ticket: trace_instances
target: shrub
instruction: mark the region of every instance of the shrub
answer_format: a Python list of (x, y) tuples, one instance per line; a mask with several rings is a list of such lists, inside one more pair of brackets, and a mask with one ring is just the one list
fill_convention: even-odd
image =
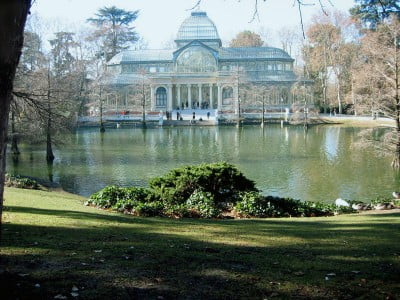
[[(280, 217), (289, 216), (298, 217), (303, 216), (307, 217), (316, 216), (326, 216), (333, 215), (337, 210), (336, 206), (334, 205), (317, 202), (302, 201), (290, 198), (283, 198), (268, 196), (263, 196), (255, 192), (241, 194), (241, 199), (235, 206), (235, 211), (243, 216), (254, 217)], [(345, 211), (348, 212), (349, 208)]]
[(140, 216), (144, 216), (148, 217), (155, 216), (162, 216), (163, 212), (164, 204), (158, 201), (154, 202), (137, 202), (135, 206), (133, 207), (132, 212), (134, 214)]
[(184, 204), (196, 190), (201, 190), (211, 195), (215, 204), (224, 203), (234, 203), (238, 200), (240, 192), (251, 191), (256, 191), (255, 183), (247, 178), (234, 166), (225, 162), (208, 164), (202, 164), (195, 166), (186, 166), (174, 169), (161, 177), (157, 177), (150, 181), (150, 187), (161, 200), (173, 204)]
[(113, 208), (119, 210), (129, 210), (134, 207), (136, 202), (146, 202), (152, 199), (152, 193), (148, 189), (135, 187), (126, 188), (122, 187), (114, 186), (108, 186), (97, 192), (91, 195), (88, 201), (89, 204), (93, 204), (99, 207), (104, 208)]
[(163, 213), (165, 216), (177, 218), (188, 217), (200, 217), (196, 212), (189, 210), (186, 204), (173, 204), (171, 205), (165, 205), (163, 211)]
[(218, 217), (222, 211), (217, 207), (214, 199), (212, 194), (208, 192), (205, 192), (201, 190), (196, 190), (189, 198), (186, 203), (187, 209), (192, 210), (196, 214), (201, 217), (206, 218), (211, 218)]
[(14, 175), (6, 174), (5, 177), (5, 186), (9, 187), (13, 187), (27, 189), (39, 189), (39, 187), (38, 183), (34, 180), (26, 177), (22, 177), (18, 175)]
[(124, 190), (124, 195), (118, 199), (112, 207), (117, 210), (122, 211), (126, 211), (124, 210), (130, 211), (136, 206), (137, 206), (139, 202), (144, 202), (142, 203), (150, 202), (156, 199), (153, 199), (151, 191), (145, 188), (135, 187), (131, 187), (127, 188), (120, 188)]
[(243, 216), (263, 217), (267, 217), (276, 216), (280, 215), (282, 212), (277, 210), (268, 200), (257, 192), (249, 192), (241, 194), (241, 200), (237, 202), (234, 208), (236, 212)]
[(125, 188), (114, 186), (108, 186), (97, 192), (91, 195), (88, 201), (90, 203), (102, 208), (109, 208), (115, 205), (120, 199), (124, 199), (125, 197), (126, 191), (125, 193)]

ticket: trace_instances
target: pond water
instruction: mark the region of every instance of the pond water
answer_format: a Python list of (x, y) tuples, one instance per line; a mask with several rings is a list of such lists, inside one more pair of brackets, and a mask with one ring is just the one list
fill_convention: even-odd
[(379, 157), (372, 149), (362, 150), (353, 147), (361, 128), (338, 126), (321, 126), (311, 127), (306, 133), (302, 127), (268, 125), (263, 129), (258, 126), (232, 127), (187, 127), (144, 129), (137, 128), (123, 129), (108, 129), (105, 134), (98, 133), (98, 129), (82, 129), (65, 138), (65, 143), (57, 147), (55, 152), (56, 158), (53, 167), (48, 167), (45, 161), (45, 146), (22, 146), (19, 162), (15, 164), (9, 154), (7, 168), (10, 173), (25, 175), (52, 180), (58, 183), (67, 191), (87, 196), (110, 184), (126, 186), (132, 185), (145, 186), (152, 177), (161, 175), (178, 166), (208, 162), (226, 161), (235, 164), (249, 178), (255, 181), (264, 194), (315, 201), (332, 202), (338, 197), (368, 201), (380, 196), (390, 197), (392, 191), (400, 189), (400, 175), (390, 167), (391, 157)]

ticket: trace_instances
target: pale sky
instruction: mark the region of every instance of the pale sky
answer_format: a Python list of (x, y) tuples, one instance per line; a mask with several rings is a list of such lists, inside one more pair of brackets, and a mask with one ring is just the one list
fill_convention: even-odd
[[(65, 24), (81, 24), (88, 18), (93, 17), (98, 9), (105, 6), (115, 6), (128, 10), (140, 10), (139, 18), (133, 23), (137, 31), (148, 43), (149, 49), (159, 49), (164, 47), (165, 43), (173, 39), (177, 33), (180, 25), (190, 14), (190, 10), (198, 0), (36, 0), (31, 11), (46, 19), (58, 20)], [(275, 34), (278, 29), (287, 26), (297, 26), (301, 33), (300, 20), (297, 6), (293, 6), (294, 0), (275, 0), (259, 1), (259, 18), (250, 23), (254, 10), (254, 0), (202, 0), (201, 10), (206, 11), (211, 20), (215, 23), (222, 42), (230, 41), (239, 31), (250, 30), (257, 32), (261, 30)], [(322, 0), (327, 9), (338, 9), (344, 11), (348, 11), (350, 7), (354, 6), (354, 0), (331, 0), (333, 7), (329, 4), (329, 0)], [(303, 6), (303, 17), (306, 23), (310, 20), (311, 16), (322, 12), (317, 0), (308, 0), (307, 3), (316, 2), (316, 6)], [(273, 40), (266, 42), (274, 45)]]

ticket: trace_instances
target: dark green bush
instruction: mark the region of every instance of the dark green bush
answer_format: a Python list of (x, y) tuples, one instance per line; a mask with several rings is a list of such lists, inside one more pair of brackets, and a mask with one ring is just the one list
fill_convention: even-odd
[(125, 199), (126, 191), (125, 193), (125, 188), (114, 186), (108, 186), (97, 192), (91, 195), (88, 201), (90, 203), (102, 208), (110, 208), (116, 204), (120, 199)]
[(175, 218), (192, 217), (200, 217), (197, 213), (191, 210), (189, 210), (186, 204), (174, 204), (170, 205), (165, 205), (163, 210), (163, 214), (166, 216)]
[(217, 206), (214, 199), (212, 194), (208, 192), (205, 192), (201, 190), (196, 190), (189, 198), (186, 203), (186, 207), (200, 217), (205, 218), (214, 218), (220, 216), (221, 210)]
[(268, 196), (263, 196), (255, 192), (245, 193), (241, 194), (241, 199), (235, 206), (235, 210), (239, 215), (253, 217), (278, 217), (289, 216), (296, 217), (327, 216), (332, 215), (337, 212), (353, 212), (352, 208), (338, 208), (334, 205), (317, 202), (302, 201), (290, 198), (284, 198)]
[(135, 187), (131, 187), (127, 188), (114, 186), (108, 186), (97, 192), (91, 195), (88, 202), (102, 208), (113, 208), (119, 210), (130, 210), (134, 207), (136, 202), (146, 202), (152, 199), (152, 193), (148, 189)]
[(13, 187), (27, 189), (39, 189), (39, 185), (35, 180), (17, 175), (13, 175), (7, 174), (5, 176), (5, 186), (9, 187)]
[(234, 210), (237, 214), (247, 217), (278, 217), (291, 216), (295, 217), (306, 216), (328, 216), (338, 212), (343, 213), (354, 212), (353, 208), (343, 207), (315, 202), (301, 201), (289, 198), (284, 198), (262, 195), (256, 190), (254, 182), (248, 179), (233, 165), (222, 162), (211, 164), (203, 164), (196, 166), (190, 166), (174, 169), (161, 177), (154, 178), (150, 183), (150, 189), (133, 187), (128, 188), (109, 186), (94, 194), (89, 198), (88, 203), (103, 208), (111, 208), (119, 211), (141, 216), (197, 217), (206, 218), (220, 217), (223, 212), (230, 212)]
[(154, 201), (156, 202), (137, 202), (135, 206), (132, 209), (132, 213), (139, 216), (144, 216), (148, 217), (155, 216), (162, 216), (163, 214), (164, 204), (158, 201)]
[(123, 211), (128, 210), (126, 211), (131, 211), (133, 208), (137, 206), (139, 202), (143, 202), (143, 203), (155, 201), (155, 200), (151, 191), (145, 188), (135, 187), (131, 187), (127, 188), (120, 188), (124, 191), (124, 195), (118, 199), (112, 207), (113, 208), (117, 210)]
[(161, 200), (173, 204), (184, 204), (196, 190), (202, 190), (212, 195), (214, 203), (218, 206), (221, 203), (234, 203), (238, 200), (240, 192), (251, 191), (256, 191), (255, 183), (247, 178), (234, 166), (225, 162), (208, 164), (202, 164), (194, 166), (186, 166), (174, 169), (163, 176), (155, 178), (150, 181), (150, 187)]
[(249, 192), (241, 194), (241, 200), (237, 202), (234, 208), (236, 212), (243, 216), (264, 217), (268, 217), (279, 216), (283, 213), (272, 205), (270, 201), (266, 200), (266, 197), (261, 195), (257, 192)]

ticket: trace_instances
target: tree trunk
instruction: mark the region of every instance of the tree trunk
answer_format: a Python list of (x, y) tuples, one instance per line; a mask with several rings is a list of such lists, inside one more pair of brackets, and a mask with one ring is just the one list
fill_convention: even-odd
[(18, 146), (18, 139), (17, 134), (15, 128), (15, 113), (14, 109), (11, 109), (11, 153), (14, 155), (19, 155), (20, 153)]
[(0, 234), (1, 231), (3, 204), (4, 180), (6, 164), (6, 143), (10, 105), (12, 100), (13, 83), (23, 44), (23, 33), (26, 20), (31, 4), (31, 0), (10, 0), (6, 1), (0, 1)]
[(395, 99), (396, 107), (395, 105), (396, 112), (395, 110), (396, 116), (396, 145), (395, 156), (393, 162), (392, 161), (392, 166), (397, 169), (400, 169), (400, 99), (399, 90), (400, 86), (399, 71), (398, 50), (398, 47), (397, 40), (398, 42), (397, 35), (394, 40), (395, 53), (394, 57), (395, 63)]
[(47, 99), (48, 103), (47, 112), (47, 117), (46, 138), (46, 146), (47, 144), (46, 151), (46, 160), (49, 164), (53, 162), (55, 157), (54, 156), (52, 148), (51, 130), (52, 126), (52, 117), (51, 96), (51, 87), (50, 68), (49, 66), (48, 75), (48, 84)]
[(342, 106), (341, 95), (340, 91), (341, 87), (339, 79), (338, 80), (337, 89), (337, 93), (338, 109), (339, 110), (338, 113), (341, 114), (342, 114)]

